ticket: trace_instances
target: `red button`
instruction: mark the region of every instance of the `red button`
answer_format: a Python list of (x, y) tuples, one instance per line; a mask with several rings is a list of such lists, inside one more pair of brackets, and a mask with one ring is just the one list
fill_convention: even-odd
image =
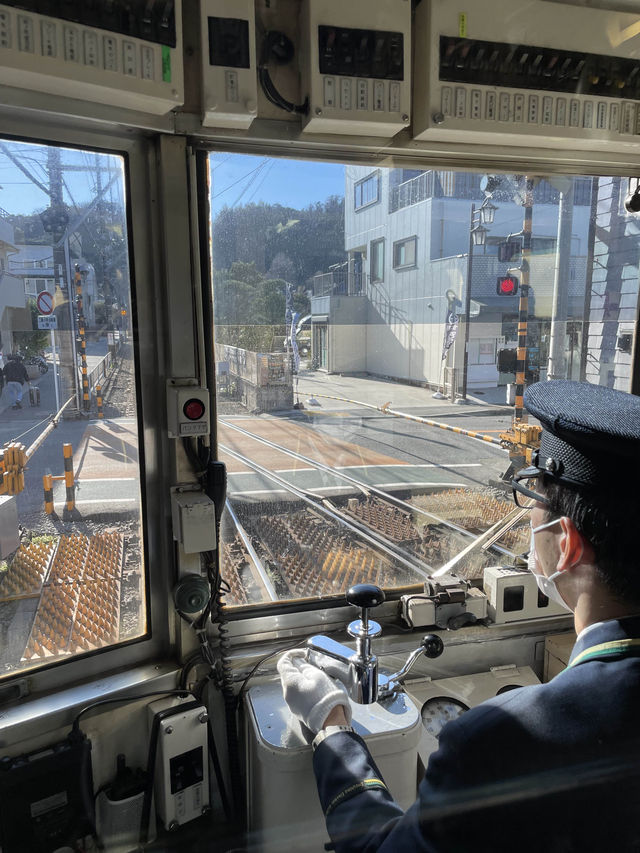
[(183, 414), (190, 420), (198, 420), (205, 414), (205, 404), (199, 399), (192, 398), (187, 400), (183, 407)]

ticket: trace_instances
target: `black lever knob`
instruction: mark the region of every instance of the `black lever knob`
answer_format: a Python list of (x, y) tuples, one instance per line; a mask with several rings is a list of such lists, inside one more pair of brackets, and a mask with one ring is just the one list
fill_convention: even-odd
[(346, 594), (346, 601), (350, 604), (362, 608), (370, 608), (375, 607), (381, 604), (385, 601), (385, 595), (382, 589), (372, 584), (358, 584), (349, 588)]
[(434, 634), (427, 634), (422, 638), (421, 645), (424, 651), (425, 656), (432, 659), (440, 656), (444, 649), (444, 644), (441, 638)]

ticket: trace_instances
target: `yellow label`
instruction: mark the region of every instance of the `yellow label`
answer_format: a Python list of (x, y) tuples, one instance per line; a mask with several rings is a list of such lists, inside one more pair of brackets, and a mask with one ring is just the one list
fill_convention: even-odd
[(459, 38), (467, 38), (467, 13), (459, 13)]

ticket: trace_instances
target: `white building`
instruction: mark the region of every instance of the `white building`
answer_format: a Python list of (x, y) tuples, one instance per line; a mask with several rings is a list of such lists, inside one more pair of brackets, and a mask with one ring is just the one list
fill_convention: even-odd
[(14, 229), (5, 217), (5, 213), (0, 210), (0, 334), (1, 340), (0, 347), (5, 355), (13, 350), (13, 333), (31, 329), (31, 320), (30, 313), (26, 305), (23, 283), (11, 270), (11, 260), (17, 249), (14, 243)]
[[(24, 293), (27, 298), (36, 299), (39, 293), (47, 291), (55, 295), (55, 289), (56, 278), (53, 259), (53, 250), (51, 246), (18, 244), (16, 247), (17, 251), (10, 259), (9, 264), (11, 272), (17, 277), (22, 279), (24, 286)], [(72, 286), (77, 266), (82, 278), (83, 311), (87, 324), (91, 327), (95, 322), (96, 281), (95, 271), (92, 265), (83, 258), (72, 257), (70, 261), (71, 266)], [(58, 278), (62, 280), (62, 270), (58, 269)], [(73, 295), (75, 300), (75, 289)]]
[[(442, 352), (446, 318), (452, 310), (462, 318), (458, 336), (446, 362), (462, 374), (471, 205), (480, 206), (484, 196), (479, 187), (480, 174), (398, 169), (373, 169), (359, 166), (346, 168), (345, 213), (345, 246), (349, 260), (345, 268), (315, 277), (312, 316), (314, 356), (318, 364), (330, 372), (363, 372), (436, 387), (441, 380)], [(510, 264), (498, 262), (497, 244), (522, 229), (523, 207), (514, 201), (514, 188), (508, 183), (491, 198), (496, 207), (495, 220), (489, 227), (486, 246), (473, 249), (468, 370), (468, 388), (493, 387), (512, 378), (498, 375), (497, 351), (516, 345), (518, 297), (498, 296), (496, 290), (498, 276), (505, 275)], [(553, 294), (558, 224), (558, 193), (543, 180), (535, 189), (533, 213), (530, 312), (541, 323), (530, 325), (530, 364), (544, 367)], [(568, 290), (568, 319), (583, 317), (592, 180), (578, 177), (575, 182)], [(567, 335), (567, 363), (575, 362), (573, 351), (581, 342)]]

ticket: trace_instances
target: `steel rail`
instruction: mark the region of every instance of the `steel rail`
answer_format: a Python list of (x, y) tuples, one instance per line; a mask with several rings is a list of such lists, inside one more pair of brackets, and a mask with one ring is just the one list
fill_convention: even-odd
[(248, 536), (231, 505), (228, 498), (225, 503), (227, 511), (231, 518), (242, 541), (244, 546), (252, 561), (258, 575), (271, 601), (275, 601), (279, 600), (275, 590), (262, 564), (258, 555), (252, 545)]
[[(444, 526), (468, 538), (477, 539), (476, 535), (470, 531), (423, 509), (408, 503), (375, 486), (368, 485), (347, 474), (269, 440), (223, 419), (218, 419), (220, 423), (267, 446), (320, 469), (346, 481), (357, 487), (363, 492), (373, 494), (403, 510), (419, 514)], [(492, 547), (500, 553), (512, 557), (516, 556), (512, 552), (502, 546), (492, 543)], [(505, 522), (510, 513), (500, 520)]]
[(403, 550), (389, 545), (386, 540), (379, 536), (373, 531), (364, 528), (334, 508), (330, 509), (321, 499), (314, 495), (289, 483), (278, 475), (223, 444), (219, 444), (219, 449), (251, 468), (256, 472), (273, 481), (320, 513), (327, 516), (365, 541), (376, 550), (380, 550), (393, 559), (402, 563), (405, 567), (418, 574), (425, 579), (429, 579), (431, 575), (431, 568)]

